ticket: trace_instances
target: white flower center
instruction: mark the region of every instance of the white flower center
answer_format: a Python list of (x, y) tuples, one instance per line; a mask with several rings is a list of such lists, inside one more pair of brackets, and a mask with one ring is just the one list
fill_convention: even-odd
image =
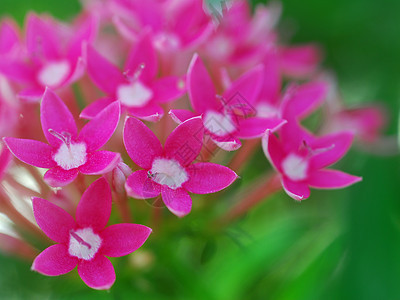
[(214, 111), (208, 111), (205, 115), (203, 121), (205, 128), (210, 132), (218, 136), (225, 136), (237, 130), (236, 125), (232, 119), (229, 115), (225, 115)]
[(65, 170), (69, 170), (80, 166), (86, 163), (87, 157), (86, 147), (85, 143), (71, 143), (67, 144), (65, 143), (61, 143), (59, 148), (57, 152), (53, 157), (54, 160), (57, 164), (59, 166)]
[(183, 183), (184, 183), (189, 179), (188, 175), (186, 171), (176, 160), (172, 159), (156, 158), (153, 162), (152, 167), (149, 174), (152, 178), (152, 180), (162, 185), (166, 185), (170, 188), (174, 190), (181, 187)]
[(307, 173), (309, 164), (307, 159), (293, 153), (290, 153), (282, 162), (282, 168), (285, 175), (290, 179), (294, 181), (299, 181), (303, 180), (307, 178)]
[(176, 50), (180, 47), (181, 43), (179, 38), (176, 34), (165, 32), (163, 32), (156, 35), (155, 35), (153, 43), (154, 43), (155, 47), (159, 50), (165, 51), (166, 49), (169, 50)]
[(278, 117), (279, 113), (279, 112), (278, 108), (264, 102), (257, 105), (256, 109), (257, 113), (257, 116), (263, 118), (269, 118)]
[(39, 72), (37, 76), (39, 76), (37, 78), (40, 83), (45, 86), (51, 87), (55, 87), (59, 85), (66, 79), (69, 74), (71, 69), (70, 65), (67, 61), (63, 60), (62, 61), (58, 61), (49, 63), (43, 66)]
[(69, 251), (69, 255), (77, 257), (84, 260), (91, 260), (99, 250), (102, 241), (99, 235), (95, 234), (92, 229), (93, 228), (88, 227), (88, 228), (79, 229), (74, 231), (75, 230), (70, 231)]
[(121, 103), (126, 106), (131, 107), (142, 107), (146, 105), (152, 98), (153, 94), (152, 90), (147, 87), (139, 81), (136, 81), (132, 84), (128, 84), (120, 85), (117, 90), (117, 96)]

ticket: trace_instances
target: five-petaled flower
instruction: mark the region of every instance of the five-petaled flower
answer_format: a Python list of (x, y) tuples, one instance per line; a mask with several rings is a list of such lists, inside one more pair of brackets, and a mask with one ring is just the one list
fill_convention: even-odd
[(159, 70), (157, 54), (151, 43), (150, 35), (147, 31), (142, 34), (137, 43), (133, 48), (125, 65), (124, 73), (102, 56), (91, 46), (87, 46), (87, 65), (88, 73), (96, 85), (108, 95), (104, 98), (100, 99), (88, 106), (82, 111), (81, 116), (89, 119), (94, 117), (103, 109), (111, 103), (117, 100), (121, 103), (122, 108), (126, 110), (132, 115), (145, 120), (152, 121), (158, 121), (164, 114), (160, 104), (166, 102), (179, 98), (186, 92), (184, 82), (179, 76), (168, 76), (157, 79), (157, 74)]
[(202, 114), (202, 119), (206, 132), (216, 144), (224, 150), (231, 151), (238, 149), (241, 145), (240, 138), (245, 139), (249, 139), (261, 137), (267, 129), (274, 131), (280, 128), (286, 121), (278, 117), (264, 118), (248, 115), (248, 111), (253, 112), (252, 105), (258, 98), (263, 78), (263, 69), (262, 65), (257, 66), (244, 74), (231, 84), (231, 86), (219, 97), (209, 74), (205, 66), (197, 54), (195, 54), (189, 67), (187, 78), (187, 83), (188, 91), (191, 103), (195, 112), (179, 109), (171, 110), (170, 114), (178, 123), (198, 115)]
[[(205, 194), (217, 192), (229, 186), (237, 177), (236, 173), (224, 166), (208, 162), (192, 163), (199, 154), (203, 144), (203, 123), (200, 117), (192, 118), (180, 124), (168, 137), (163, 148), (158, 139), (146, 125), (133, 117), (126, 118), (124, 133), (124, 144), (131, 159), (138, 165), (144, 169), (132, 173), (128, 178), (125, 185), (128, 194), (133, 197), (143, 199), (156, 197), (161, 193), (163, 201), (170, 211), (181, 218), (191, 212), (192, 201), (188, 193)], [(188, 147), (193, 151), (186, 151)]]
[(89, 186), (82, 196), (76, 211), (76, 220), (64, 210), (48, 201), (40, 198), (32, 198), (34, 216), (39, 226), (50, 239), (58, 243), (49, 247), (39, 254), (33, 262), (32, 269), (45, 275), (54, 276), (66, 274), (77, 266), (79, 276), (90, 287), (96, 289), (109, 289), (115, 281), (115, 271), (110, 261), (104, 256), (113, 257), (120, 257), (131, 253), (138, 249), (146, 241), (152, 230), (144, 225), (126, 223), (116, 224), (104, 228), (107, 224), (111, 213), (112, 199), (110, 187), (104, 178), (100, 178)]
[(120, 116), (120, 107), (118, 102), (112, 103), (98, 115), (84, 126), (78, 136), (75, 121), (71, 113), (61, 99), (54, 93), (51, 90), (47, 89), (44, 94), (41, 104), (41, 122), (43, 131), (46, 138), (50, 145), (34, 140), (5, 137), (4, 141), (10, 150), (17, 158), (26, 163), (38, 167), (50, 169), (44, 174), (44, 180), (50, 185), (54, 187), (58, 187), (67, 185), (75, 179), (79, 172), (83, 174), (94, 175), (103, 174), (112, 170), (120, 162), (120, 154), (107, 151), (96, 151), (106, 143), (114, 132), (118, 124)]
[(324, 168), (331, 165), (337, 161), (346, 153), (350, 146), (354, 135), (350, 132), (343, 132), (320, 137), (316, 137), (307, 132), (294, 121), (284, 125), (280, 131), (279, 139), (272, 133), (268, 130), (262, 141), (263, 149), (265, 154), (275, 169), (280, 174), (282, 185), (287, 194), (296, 200), (302, 200), (308, 198), (310, 194), (309, 186), (321, 189), (327, 189), (344, 188), (361, 180), (361, 178), (340, 171)]

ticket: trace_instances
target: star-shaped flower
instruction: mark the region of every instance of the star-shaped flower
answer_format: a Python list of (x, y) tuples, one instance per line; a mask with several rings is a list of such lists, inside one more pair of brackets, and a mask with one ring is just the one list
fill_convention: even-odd
[(46, 87), (48, 87), (54, 90), (63, 87), (67, 86), (78, 79), (84, 74), (85, 66), (82, 56), (83, 45), (92, 40), (97, 31), (97, 22), (95, 18), (88, 18), (78, 26), (74, 28), (64, 28), (61, 24), (50, 18), (43, 17), (39, 17), (34, 14), (30, 14), (27, 18), (26, 25), (26, 57), (19, 57), (6, 61), (0, 62), (0, 72), (2, 72), (9, 78), (23, 84), (24, 88), (17, 96), (27, 101), (39, 101)]
[(156, 197), (161, 193), (163, 201), (170, 211), (179, 217), (183, 217), (191, 211), (192, 201), (188, 193), (205, 194), (217, 192), (229, 186), (237, 177), (236, 173), (224, 166), (207, 162), (192, 163), (199, 154), (203, 144), (203, 125), (200, 116), (188, 120), (179, 125), (168, 137), (163, 147), (152, 131), (143, 122), (131, 117), (125, 121), (124, 136), (124, 143), (128, 153), (132, 160), (143, 169), (132, 173), (128, 178), (125, 185), (128, 194), (135, 198), (143, 199)]
[(325, 168), (335, 163), (346, 153), (350, 146), (353, 138), (353, 134), (349, 132), (343, 132), (320, 137), (316, 137), (307, 132), (294, 122), (288, 122), (280, 131), (279, 139), (272, 133), (268, 131), (262, 140), (263, 149), (265, 154), (275, 169), (280, 174), (282, 185), (287, 194), (296, 200), (302, 200), (308, 198), (310, 194), (309, 186), (321, 189), (329, 189), (344, 188), (361, 180), (361, 178), (339, 171)]
[(108, 96), (94, 102), (82, 111), (81, 117), (90, 119), (97, 115), (104, 108), (114, 101), (119, 101), (123, 109), (125, 109), (132, 115), (145, 120), (152, 121), (158, 121), (163, 115), (163, 110), (159, 104), (181, 97), (185, 92), (184, 80), (176, 76), (169, 76), (157, 79), (158, 67), (157, 55), (151, 43), (150, 37), (150, 33), (144, 32), (135, 46), (132, 50), (125, 66), (125, 71), (123, 72), (100, 55), (93, 47), (88, 46), (87, 51), (87, 64), (88, 72), (94, 83)]
[(195, 54), (189, 67), (187, 79), (188, 91), (191, 103), (195, 113), (185, 110), (171, 110), (171, 115), (175, 121), (181, 122), (187, 119), (201, 114), (206, 133), (210, 135), (211, 139), (222, 149), (230, 151), (238, 149), (241, 145), (240, 139), (248, 139), (261, 137), (267, 129), (274, 131), (281, 127), (286, 121), (278, 117), (268, 118), (264, 118), (253, 116), (256, 113), (252, 105), (257, 101), (263, 79), (263, 66), (257, 66), (244, 74), (232, 83), (230, 86), (221, 96), (217, 95), (215, 87), (205, 66), (197, 54)]
[(17, 158), (26, 163), (37, 167), (49, 169), (44, 176), (45, 181), (50, 185), (54, 187), (58, 187), (67, 185), (75, 179), (79, 172), (83, 174), (94, 175), (103, 174), (112, 170), (118, 164), (121, 154), (107, 151), (95, 151), (100, 148), (107, 142), (114, 132), (118, 124), (120, 116), (120, 107), (118, 102), (111, 104), (92, 120), (85, 125), (78, 135), (75, 121), (71, 113), (61, 99), (51, 90), (47, 89), (44, 93), (40, 108), (42, 129), (49, 144), (34, 140), (5, 137), (4, 141), (9, 149)]
[(107, 224), (111, 213), (112, 199), (110, 187), (104, 178), (100, 178), (89, 186), (82, 196), (76, 211), (76, 220), (64, 210), (48, 201), (40, 198), (32, 198), (34, 216), (39, 226), (50, 239), (58, 243), (49, 247), (39, 254), (33, 262), (32, 269), (44, 275), (55, 276), (66, 274), (77, 266), (79, 277), (90, 287), (96, 289), (109, 289), (115, 281), (115, 271), (110, 261), (104, 256), (113, 257), (120, 257), (131, 253), (138, 249), (146, 241), (152, 230), (144, 225), (123, 223), (112, 225), (104, 228)]

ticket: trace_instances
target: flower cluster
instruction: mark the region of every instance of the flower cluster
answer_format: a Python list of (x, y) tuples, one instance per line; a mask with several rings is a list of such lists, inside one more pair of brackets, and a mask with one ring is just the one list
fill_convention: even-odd
[[(275, 171), (273, 178), (294, 200), (304, 200), (310, 196), (309, 187), (324, 189), (343, 188), (361, 179), (337, 170), (325, 169), (343, 157), (351, 145), (354, 136), (366, 144), (377, 140), (384, 124), (382, 111), (372, 106), (349, 109), (332, 97), (333, 82), (325, 79), (319, 65), (322, 53), (314, 44), (290, 46), (281, 43), (275, 27), (279, 14), (279, 7), (259, 5), (253, 12), (245, 0), (230, 1), (219, 7), (197, 0), (96, 0), (83, 2), (84, 11), (68, 25), (45, 15), (28, 14), (22, 31), (10, 20), (1, 20), (0, 27), (0, 134), (3, 140), (0, 150), (0, 179), (2, 183), (0, 208), (17, 226), (24, 226), (39, 237), (43, 237), (34, 225), (35, 221), (47, 237), (57, 243), (41, 252), (34, 260), (32, 269), (48, 276), (65, 274), (77, 266), (79, 275), (88, 286), (97, 289), (109, 289), (115, 281), (115, 271), (106, 256), (115, 257), (127, 255), (142, 246), (152, 230), (145, 226), (131, 223), (128, 196), (135, 199), (161, 198), (170, 212), (179, 217), (187, 216), (192, 210), (192, 193), (201, 195), (218, 192), (230, 186), (254, 153), (261, 148)], [(26, 196), (32, 197), (34, 220), (9, 207)], [(323, 115), (323, 125), (318, 128), (306, 128), (303, 121), (313, 112)], [(111, 215), (112, 199), (119, 208), (124, 223), (106, 226)], [(35, 181), (35, 187), (16, 181), (14, 175), (24, 173)], [(2, 247), (5, 252), (16, 250)]]

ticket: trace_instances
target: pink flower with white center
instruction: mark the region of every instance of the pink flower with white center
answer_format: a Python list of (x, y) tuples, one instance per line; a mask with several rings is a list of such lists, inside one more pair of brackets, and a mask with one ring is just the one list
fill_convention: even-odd
[(56, 89), (70, 85), (84, 74), (85, 66), (82, 56), (82, 49), (84, 44), (93, 40), (97, 30), (97, 22), (95, 18), (88, 18), (76, 28), (66, 28), (52, 19), (43, 17), (41, 18), (31, 13), (27, 18), (26, 31), (26, 45), (27, 57), (20, 58), (16, 58), (0, 64), (0, 72), (4, 73), (7, 77), (21, 83), (26, 87), (17, 95), (22, 99), (29, 101), (39, 101), (46, 87)]
[(110, 3), (110, 8), (115, 14), (114, 21), (117, 28), (128, 40), (136, 40), (143, 29), (150, 29), (155, 34), (152, 36), (153, 44), (161, 53), (173, 51), (177, 53), (188, 48), (192, 48), (196, 46), (207, 38), (214, 28), (210, 18), (204, 11), (203, 6), (205, 1), (199, 0), (167, 0), (163, 1), (147, 0), (145, 6), (141, 0), (112, 0)]
[(87, 68), (90, 76), (94, 82), (108, 96), (94, 102), (82, 111), (81, 117), (90, 119), (97, 115), (103, 109), (111, 103), (117, 100), (121, 103), (122, 108), (126, 110), (132, 115), (145, 120), (152, 121), (158, 121), (163, 115), (163, 110), (159, 104), (173, 100), (178, 98), (185, 93), (185, 87), (184, 82), (181, 78), (174, 76), (170, 76), (157, 79), (158, 68), (157, 55), (151, 43), (149, 32), (145, 32), (132, 50), (125, 66), (125, 71), (122, 72), (94, 50), (90, 45), (87, 49)]
[(267, 129), (274, 131), (280, 128), (286, 122), (282, 119), (277, 117), (269, 118), (252, 117), (255, 112), (252, 105), (257, 101), (263, 80), (263, 66), (257, 66), (244, 74), (232, 83), (230, 87), (220, 96), (218, 96), (212, 80), (200, 58), (195, 54), (188, 69), (187, 83), (190, 100), (195, 113), (185, 110), (171, 110), (171, 115), (175, 121), (180, 122), (201, 114), (206, 133), (210, 135), (211, 139), (221, 148), (228, 151), (232, 151), (238, 149), (241, 145), (240, 138), (245, 139), (257, 138), (262, 136)]
[(144, 169), (132, 173), (128, 178), (125, 185), (128, 195), (135, 198), (144, 199), (156, 197), (161, 193), (163, 201), (169, 210), (180, 218), (191, 212), (192, 201), (188, 193), (205, 194), (217, 192), (229, 186), (237, 177), (236, 173), (224, 166), (207, 162), (192, 163), (199, 154), (203, 144), (203, 125), (200, 117), (191, 118), (179, 125), (168, 137), (163, 147), (152, 131), (144, 123), (134, 118), (130, 117), (126, 119), (124, 131), (124, 144), (131, 159), (139, 166)]
[[(201, 49), (201, 53), (211, 62), (211, 65), (222, 66), (238, 66), (247, 68), (255, 63), (260, 61), (268, 46), (274, 43), (276, 38), (273, 28), (276, 22), (276, 15), (280, 15), (273, 6), (268, 7), (260, 5), (257, 5), (254, 16), (248, 1), (243, 0), (237, 1), (230, 1), (228, 5), (223, 2), (219, 2), (222, 7), (220, 12), (215, 11), (213, 12), (217, 17), (218, 26), (208, 40)], [(214, 11), (218, 8), (216, 3), (210, 4)]]
[(54, 187), (64, 186), (70, 183), (75, 179), (79, 172), (83, 174), (93, 175), (104, 174), (110, 171), (117, 165), (120, 160), (120, 154), (107, 151), (95, 151), (100, 148), (107, 142), (114, 132), (118, 124), (120, 116), (120, 108), (117, 102), (110, 105), (92, 120), (85, 125), (78, 135), (75, 121), (71, 113), (61, 99), (51, 90), (47, 89), (44, 94), (40, 107), (42, 128), (45, 136), (49, 144), (34, 140), (5, 137), (4, 141), (9, 149), (17, 158), (26, 163), (37, 167), (50, 169), (44, 174), (44, 180), (50, 185)]
[(308, 198), (310, 194), (310, 187), (322, 189), (327, 189), (344, 188), (361, 180), (361, 178), (339, 171), (325, 168), (331, 165), (340, 159), (347, 151), (351, 144), (353, 136), (350, 132), (345, 132), (319, 137), (315, 137), (302, 129), (293, 121), (286, 124), (280, 131), (280, 138), (278, 139), (272, 132), (268, 131), (262, 140), (263, 151), (275, 169), (280, 175), (282, 185), (287, 194), (296, 200), (302, 200)]
[(100, 178), (91, 184), (82, 196), (76, 211), (76, 220), (64, 210), (48, 201), (40, 198), (32, 198), (34, 216), (39, 226), (48, 237), (58, 243), (47, 248), (36, 257), (31, 269), (47, 276), (56, 276), (65, 274), (77, 267), (78, 273), (81, 278), (89, 287), (100, 290), (111, 288), (115, 281), (116, 277), (113, 266), (107, 257), (120, 257), (130, 254), (142, 246), (150, 234), (152, 230), (144, 225), (126, 223), (116, 224), (106, 227), (111, 213), (112, 199), (110, 187), (104, 178)]

